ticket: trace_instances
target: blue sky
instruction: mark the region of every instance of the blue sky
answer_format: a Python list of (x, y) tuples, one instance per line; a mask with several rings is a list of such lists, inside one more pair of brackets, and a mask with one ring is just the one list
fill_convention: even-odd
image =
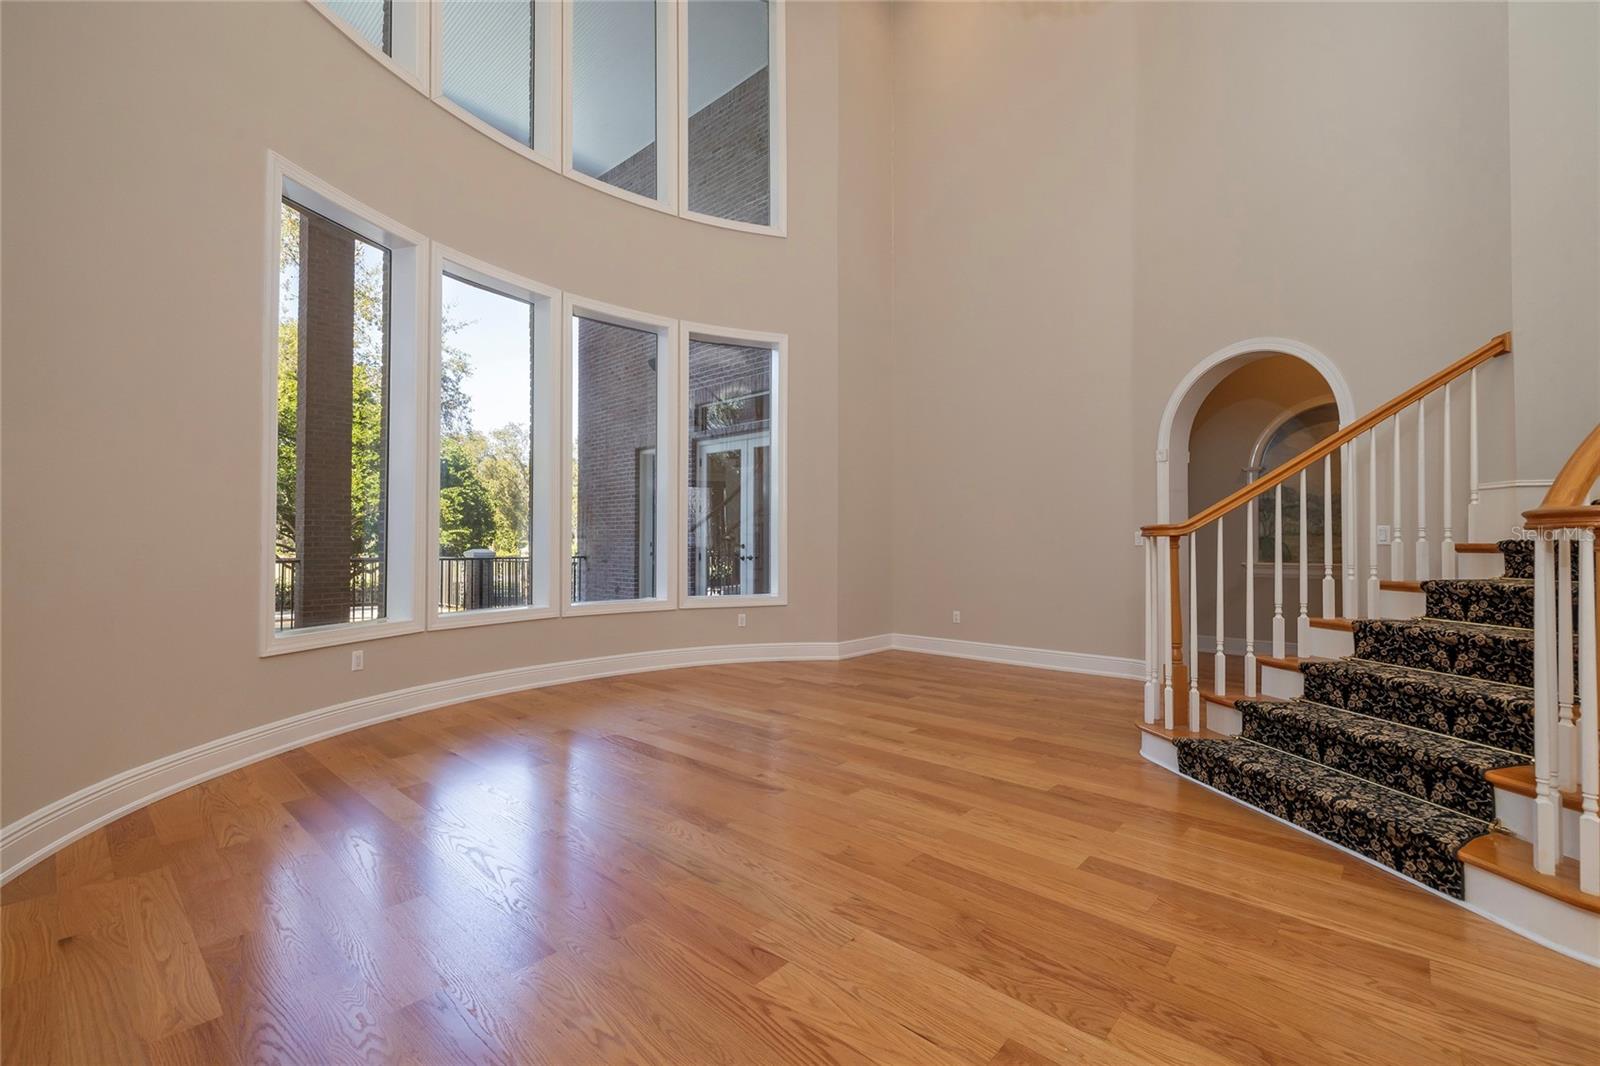
[(523, 301), (482, 289), (445, 275), (442, 293), (445, 320), (463, 324), (448, 340), (448, 344), (467, 353), (471, 370), (463, 385), (470, 402), (473, 427), (486, 433), (512, 422), (529, 425), (530, 368), (529, 305)]

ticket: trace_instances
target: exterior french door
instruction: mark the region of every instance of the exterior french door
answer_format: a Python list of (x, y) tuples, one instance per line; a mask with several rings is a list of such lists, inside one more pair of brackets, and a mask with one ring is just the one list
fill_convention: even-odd
[(703, 515), (694, 533), (698, 587), (703, 595), (758, 595), (771, 591), (768, 565), (766, 487), (770, 445), (768, 432), (697, 441), (697, 481), (706, 494)]

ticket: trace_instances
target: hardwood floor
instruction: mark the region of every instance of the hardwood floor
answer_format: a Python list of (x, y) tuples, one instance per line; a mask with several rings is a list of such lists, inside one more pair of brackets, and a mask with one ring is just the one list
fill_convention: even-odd
[(1133, 683), (890, 653), (838, 664), (741, 665), (640, 675), (481, 700), (379, 725), (290, 752), (161, 800), (70, 846), (4, 886), (0, 966), (0, 1050), (10, 1063), (456, 1062), (741, 1064), (816, 1063), (1595, 1063), (1600, 1055), (1600, 975), (1140, 760), (1137, 754), (1138, 687)]

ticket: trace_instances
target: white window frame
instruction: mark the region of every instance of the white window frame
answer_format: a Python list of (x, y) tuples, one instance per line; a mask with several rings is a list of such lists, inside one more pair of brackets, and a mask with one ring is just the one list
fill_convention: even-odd
[[(263, 287), (262, 501), (258, 617), (262, 657), (410, 633), (423, 629), (424, 562), (418, 549), (418, 531), (426, 527), (424, 458), (426, 408), (424, 337), (430, 312), (426, 275), (429, 241), (419, 233), (338, 190), (274, 152), (268, 152)], [(281, 203), (286, 197), (390, 250), (387, 514), (385, 618), (280, 632), (274, 628), (276, 535), (277, 389)]]
[(535, 73), (536, 79), (533, 121), (535, 143), (532, 147), (509, 136), (445, 95), (443, 64), (443, 2), (429, 0), (430, 68), (431, 100), (449, 113), (513, 152), (550, 170), (561, 172), (567, 123), (563, 116), (567, 92), (563, 72), (568, 50), (564, 47), (567, 0), (540, 0), (534, 5)]
[(362, 36), (345, 20), (320, 0), (306, 0), (310, 5), (327, 19), (360, 48), (424, 96), (429, 95), (431, 24), (433, 17), (431, 0), (394, 0), (391, 26), (393, 55), (388, 54)]
[[(787, 518), (788, 480), (787, 402), (788, 388), (788, 340), (786, 334), (748, 330), (682, 321), (680, 327), (678, 414), (680, 454), (684, 457), (676, 469), (678, 512), (687, 522), (689, 481), (684, 463), (689, 452), (689, 348), (692, 340), (772, 349), (775, 361), (770, 405), (772, 421), (771, 446), (775, 453), (771, 461), (771, 513), (768, 520), (771, 539), (773, 591), (768, 594), (711, 596), (703, 593), (690, 596), (686, 579), (680, 586), (680, 608), (740, 608), (788, 605), (788, 559)], [(687, 572), (687, 529), (681, 529), (674, 570)]]
[(632, 600), (573, 602), (570, 559), (561, 571), (561, 613), (565, 616), (577, 616), (671, 610), (678, 606), (679, 577), (677, 564), (663, 565), (663, 560), (677, 560), (681, 553), (677, 514), (681, 493), (672, 491), (660, 471), (677, 469), (678, 413), (680, 392), (679, 323), (676, 319), (634, 310), (566, 293), (563, 311), (562, 465), (564, 489), (562, 499), (563, 552), (568, 550), (575, 534), (573, 518), (575, 486), (571, 475), (574, 401), (578, 386), (576, 337), (572, 322), (575, 316), (653, 333), (657, 336), (656, 531), (656, 595)]
[(729, 219), (691, 210), (688, 205), (689, 138), (688, 69), (688, 8), (695, 0), (679, 0), (678, 31), (677, 87), (678, 141), (677, 194), (682, 217), (698, 222), (744, 232), (783, 237), (787, 236), (786, 35), (786, 0), (769, 0), (769, 64), (769, 223), (764, 225)]
[[(430, 349), (428, 387), (427, 537), (423, 552), (427, 565), (425, 592), (427, 628), (441, 630), (557, 617), (560, 564), (566, 562), (567, 547), (561, 539), (560, 499), (561, 413), (560, 335), (556, 318), (563, 303), (561, 290), (510, 272), (435, 242), (431, 259), (430, 288)], [(438, 556), (440, 514), (439, 459), (442, 442), (440, 419), (443, 337), (443, 274), (447, 272), (482, 287), (529, 303), (535, 308), (532, 340), (534, 408), (531, 413), (530, 446), (532, 453), (530, 488), (529, 547), (531, 558), (532, 595), (530, 604), (456, 612), (441, 612), (437, 600), (442, 564)]]
[(562, 24), (562, 171), (567, 177), (621, 199), (669, 214), (678, 214), (679, 163), (677, 114), (679, 73), (679, 0), (655, 0), (657, 60), (656, 109), (657, 188), (658, 198), (651, 199), (618, 187), (576, 170), (573, 164), (573, 0), (562, 0), (563, 15)]

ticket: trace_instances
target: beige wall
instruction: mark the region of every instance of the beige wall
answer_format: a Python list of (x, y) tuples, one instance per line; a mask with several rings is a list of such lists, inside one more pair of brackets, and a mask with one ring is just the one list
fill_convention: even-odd
[[(3, 5), (4, 251), (4, 615), (3, 819), (6, 823), (105, 776), (214, 738), (351, 698), (495, 669), (645, 649), (724, 643), (834, 640), (838, 629), (839, 202), (860, 175), (838, 169), (840, 79), (862, 84), (860, 71), (840, 71), (838, 11), (830, 4), (789, 6), (789, 239), (743, 235), (644, 210), (530, 164), (431, 104), (379, 66), (305, 3)], [(497, 265), (593, 298), (696, 321), (786, 332), (790, 338), (790, 606), (750, 611), (749, 628), (735, 628), (733, 611), (701, 610), (530, 622), (399, 637), (368, 643), (364, 673), (349, 671), (349, 647), (258, 658), (263, 233), (266, 155), (269, 148), (424, 234)], [(852, 64), (872, 59), (853, 44)]]
[(1123, 655), (1139, 654), (1141, 558), (1131, 531), (1154, 516), (1154, 446), (1161, 410), (1185, 373), (1211, 353), (1246, 338), (1285, 335), (1332, 358), (1352, 387), (1358, 410), (1376, 404), (1510, 326), (1506, 9), (1490, 5), (1149, 4), (1070, 7), (918, 4), (898, 7), (895, 39), (896, 627), (900, 631)]

